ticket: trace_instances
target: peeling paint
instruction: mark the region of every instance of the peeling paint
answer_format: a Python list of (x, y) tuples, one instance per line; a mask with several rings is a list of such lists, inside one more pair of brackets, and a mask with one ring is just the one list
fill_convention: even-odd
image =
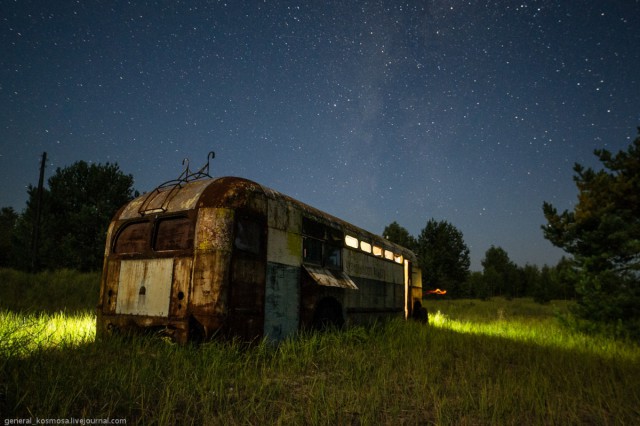
[(169, 312), (169, 303), (173, 274), (173, 259), (166, 259), (136, 260), (123, 261), (120, 268), (116, 314), (148, 315), (166, 317)]

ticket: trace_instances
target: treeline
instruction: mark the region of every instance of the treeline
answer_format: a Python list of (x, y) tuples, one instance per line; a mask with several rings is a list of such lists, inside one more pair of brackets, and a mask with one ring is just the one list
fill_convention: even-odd
[(48, 188), (43, 188), (42, 197), (38, 197), (37, 188), (30, 185), (27, 190), (28, 198), (25, 209), (19, 213), (10, 207), (3, 207), (0, 211), (0, 266), (35, 272), (43, 270), (73, 269), (84, 272), (99, 270), (102, 266), (107, 229), (111, 219), (117, 210), (136, 195), (132, 187), (134, 178), (121, 172), (117, 164), (89, 164), (83, 161), (79, 161), (68, 167), (56, 169), (55, 173), (47, 180)]
[(417, 255), (423, 274), (423, 286), (425, 291), (440, 289), (446, 291), (446, 298), (476, 298), (485, 300), (489, 298), (499, 296), (509, 298), (530, 297), (541, 304), (554, 299), (572, 299), (576, 297), (576, 271), (571, 261), (564, 257), (554, 266), (545, 265), (541, 267), (528, 264), (521, 266), (515, 264), (503, 248), (492, 246), (487, 250), (481, 263), (483, 267), (482, 271), (470, 272), (469, 250), (464, 241), (463, 234), (450, 222), (430, 219), (418, 237), (414, 237), (395, 221), (385, 228), (383, 236), (391, 241), (412, 249)]
[(519, 266), (508, 260), (506, 252), (499, 247), (491, 247), (487, 252), (482, 263), (484, 271), (471, 273), (468, 280), (459, 287), (459, 297), (486, 299), (496, 296), (502, 296), (508, 298), (530, 297), (539, 303), (545, 303), (551, 300), (576, 298), (575, 283), (575, 272), (570, 260), (564, 257), (554, 266), (544, 265), (540, 267), (536, 265), (527, 264), (523, 266)]

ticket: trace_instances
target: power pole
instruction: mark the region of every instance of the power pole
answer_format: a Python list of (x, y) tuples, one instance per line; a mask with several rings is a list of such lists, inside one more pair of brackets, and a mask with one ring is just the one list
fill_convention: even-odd
[(38, 266), (38, 254), (40, 222), (42, 205), (44, 173), (46, 162), (46, 152), (43, 152), (41, 161), (39, 179), (36, 198), (35, 215), (33, 226), (32, 238), (32, 242), (31, 246), (32, 250), (31, 261), (31, 271), (36, 273)]

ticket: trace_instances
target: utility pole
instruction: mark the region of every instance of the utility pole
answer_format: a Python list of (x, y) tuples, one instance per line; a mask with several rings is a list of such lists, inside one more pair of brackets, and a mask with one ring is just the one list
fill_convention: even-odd
[(39, 178), (36, 197), (35, 216), (33, 225), (32, 240), (31, 249), (32, 247), (31, 264), (31, 271), (36, 272), (38, 268), (38, 254), (40, 222), (42, 206), (43, 191), (44, 173), (47, 153), (43, 152), (41, 161)]

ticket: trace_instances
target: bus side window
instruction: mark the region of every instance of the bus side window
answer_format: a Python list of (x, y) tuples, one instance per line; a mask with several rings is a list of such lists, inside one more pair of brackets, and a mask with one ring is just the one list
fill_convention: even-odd
[(334, 269), (342, 269), (342, 245), (345, 237), (342, 231), (320, 223), (312, 219), (303, 217), (302, 227), (303, 241), (303, 262), (310, 263)]
[(320, 265), (322, 264), (322, 241), (314, 238), (308, 237), (303, 237), (303, 256), (305, 262), (314, 263)]
[(251, 253), (256, 255), (260, 253), (262, 240), (262, 230), (260, 224), (254, 221), (247, 219), (241, 218), (236, 221), (236, 233), (234, 245), (239, 250)]
[(342, 269), (342, 263), (341, 259), (342, 249), (341, 247), (327, 244), (325, 246), (326, 251), (325, 262), (325, 266), (334, 269)]

